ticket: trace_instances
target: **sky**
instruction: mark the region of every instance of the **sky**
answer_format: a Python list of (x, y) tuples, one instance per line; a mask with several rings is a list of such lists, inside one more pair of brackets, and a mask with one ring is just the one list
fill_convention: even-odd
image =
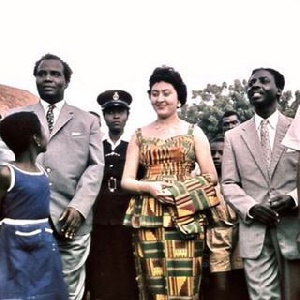
[(164, 64), (174, 67), (181, 75), (187, 86), (189, 99), (192, 91), (202, 89), (209, 83), (220, 84), (224, 81), (230, 84), (236, 79), (248, 79), (252, 70), (258, 67), (273, 67), (286, 76), (286, 89), (295, 90), (300, 88), (299, 79), (299, 22), (300, 0), (295, 0), (105, 0), (50, 0), (7, 0), (0, 3), (1, 17), (0, 84), (27, 90), (37, 95), (33, 73), (34, 62), (47, 53), (57, 54), (70, 65), (74, 72), (69, 86), (65, 93), (66, 101), (83, 109), (102, 112), (96, 101), (98, 94), (107, 89), (125, 89), (133, 95), (130, 117), (126, 129), (129, 134), (137, 127), (145, 125), (155, 119), (155, 115), (150, 105), (147, 93), (149, 78), (155, 68)]

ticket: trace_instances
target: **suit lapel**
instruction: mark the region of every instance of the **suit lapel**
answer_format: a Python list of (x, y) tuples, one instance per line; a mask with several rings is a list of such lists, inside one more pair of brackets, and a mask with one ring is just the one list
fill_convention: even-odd
[(260, 143), (255, 125), (255, 122), (253, 117), (242, 129), (242, 133), (241, 137), (244, 141), (252, 156), (257, 166), (261, 171), (267, 180), (269, 180), (269, 176), (265, 160), (264, 159), (260, 145)]
[(270, 169), (270, 175), (271, 177), (276, 167), (285, 148), (281, 143), (281, 142), (285, 135), (290, 124), (290, 120), (280, 113), (279, 112), (279, 117), (277, 126), (275, 134), (274, 143), (272, 151)]
[(71, 106), (65, 103), (62, 107), (58, 118), (54, 125), (53, 129), (51, 133), (50, 138), (60, 131), (61, 128), (73, 118), (73, 114), (74, 114), (73, 110)]

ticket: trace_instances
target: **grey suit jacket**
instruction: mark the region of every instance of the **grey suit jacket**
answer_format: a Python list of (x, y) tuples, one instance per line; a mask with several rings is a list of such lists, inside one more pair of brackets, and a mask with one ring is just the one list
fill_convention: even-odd
[[(276, 131), (270, 166), (270, 177), (267, 171), (267, 167), (262, 154), (259, 140), (255, 126), (254, 118), (225, 133), (225, 141), (222, 170), (222, 186), (224, 195), (227, 202), (238, 212), (240, 219), (240, 244), (241, 256), (245, 258), (256, 258), (261, 252), (267, 227), (260, 223), (256, 222), (249, 218), (248, 213), (250, 208), (256, 204), (268, 205), (268, 200), (272, 197), (278, 195), (285, 195), (296, 190), (296, 172), (298, 156), (296, 151), (293, 152), (284, 147), (281, 142), (292, 120), (279, 113), (279, 119)], [(296, 240), (297, 233), (300, 232), (300, 223), (298, 217), (298, 209), (294, 209), (289, 211), (286, 215), (282, 216), (280, 223), (276, 226), (276, 230), (280, 249), (284, 257), (291, 259), (300, 258), (300, 254), (297, 249)]]
[(72, 207), (79, 211), (85, 219), (77, 234), (82, 235), (90, 232), (92, 223), (92, 207), (101, 186), (104, 168), (104, 159), (102, 139), (99, 123), (91, 114), (73, 106), (64, 103), (63, 107), (50, 135), (49, 132), (44, 109), (40, 102), (39, 103), (9, 111), (9, 114), (19, 111), (32, 111), (37, 114), (49, 138), (46, 152), (39, 155), (37, 160), (45, 169), (49, 177), (51, 190), (50, 212), (52, 220), (57, 230), (59, 230), (59, 218), (64, 209), (68, 207)]

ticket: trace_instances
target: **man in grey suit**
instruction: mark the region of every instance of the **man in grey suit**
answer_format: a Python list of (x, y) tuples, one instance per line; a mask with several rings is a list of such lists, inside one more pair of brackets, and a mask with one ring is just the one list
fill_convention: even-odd
[[(255, 114), (253, 118), (225, 133), (225, 143), (222, 167), (222, 181), (223, 193), (227, 202), (239, 213), (240, 223), (239, 235), (241, 256), (243, 258), (250, 298), (257, 300), (269, 299), (288, 300), (300, 299), (299, 285), (297, 281), (300, 277), (300, 254), (297, 249), (296, 238), (300, 228), (300, 223), (298, 217), (298, 203), (296, 179), (297, 153), (288, 150), (280, 143), (292, 121), (277, 110), (277, 101), (280, 97), (285, 84), (284, 76), (274, 69), (266, 68), (254, 69), (248, 83), (247, 92), (250, 103), (255, 107)], [(266, 122), (266, 129), (260, 134), (262, 128)]]
[[(69, 290), (69, 299), (75, 300), (81, 300), (84, 292), (85, 272), (85, 262), (89, 253), (90, 241), (90, 234), (92, 223), (92, 207), (100, 189), (103, 176), (104, 162), (102, 139), (99, 122), (93, 115), (78, 108), (67, 104), (64, 99), (64, 92), (70, 81), (72, 71), (68, 64), (55, 55), (47, 54), (35, 63), (33, 74), (36, 79), (36, 84), (41, 100), (36, 104), (20, 108), (9, 112), (10, 113), (22, 110), (35, 112), (39, 118), (49, 139), (46, 152), (38, 157), (38, 162), (43, 165), (49, 177), (51, 189), (50, 211), (60, 250), (63, 266), (64, 277)], [(45, 117), (50, 106), (52, 115)], [(48, 127), (47, 118), (50, 123)]]

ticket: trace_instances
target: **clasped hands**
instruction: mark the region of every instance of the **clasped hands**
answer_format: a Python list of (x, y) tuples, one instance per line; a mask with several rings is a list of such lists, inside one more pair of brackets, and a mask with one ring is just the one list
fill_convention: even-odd
[(282, 196), (278, 196), (272, 197), (269, 201), (269, 206), (258, 204), (254, 205), (250, 210), (249, 212), (250, 216), (254, 218), (254, 220), (255, 220), (265, 225), (270, 226), (276, 225), (280, 220), (280, 215), (284, 213), (287, 210), (291, 209), (295, 207), (295, 202), (293, 198), (291, 196), (287, 195), (280, 195)]
[(73, 239), (77, 231), (82, 223), (84, 219), (80, 212), (75, 209), (76, 208), (69, 207), (61, 214), (59, 221), (61, 226), (60, 234), (67, 239)]

